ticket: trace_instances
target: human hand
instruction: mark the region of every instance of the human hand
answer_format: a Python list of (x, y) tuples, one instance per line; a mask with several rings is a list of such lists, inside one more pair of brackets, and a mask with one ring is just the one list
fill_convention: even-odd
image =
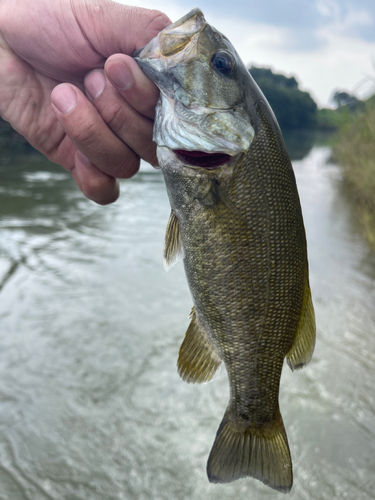
[(158, 11), (126, 6), (107, 0), (34, 0), (32, 6), (28, 0), (0, 0), (0, 114), (37, 149), (53, 161), (70, 171), (81, 190), (89, 198), (103, 205), (117, 199), (119, 191), (117, 178), (128, 178), (138, 171), (140, 158), (156, 165), (155, 145), (152, 141), (153, 113), (158, 96), (158, 90), (129, 55), (143, 46), (171, 21)]

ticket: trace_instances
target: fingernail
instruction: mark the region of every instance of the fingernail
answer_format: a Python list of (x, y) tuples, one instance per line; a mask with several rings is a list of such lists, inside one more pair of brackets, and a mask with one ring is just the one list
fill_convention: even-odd
[(134, 78), (131, 72), (128, 68), (127, 65), (122, 62), (118, 61), (112, 61), (107, 68), (108, 74), (108, 78), (110, 79), (114, 86), (121, 90), (126, 90), (130, 88), (133, 84)]
[(61, 113), (66, 114), (73, 110), (77, 102), (77, 95), (75, 91), (71, 86), (67, 85), (60, 85), (54, 89), (51, 96), (51, 101), (55, 106)]
[(98, 98), (102, 93), (105, 87), (106, 79), (102, 71), (96, 69), (87, 75), (84, 81), (85, 87), (90, 97), (94, 100)]

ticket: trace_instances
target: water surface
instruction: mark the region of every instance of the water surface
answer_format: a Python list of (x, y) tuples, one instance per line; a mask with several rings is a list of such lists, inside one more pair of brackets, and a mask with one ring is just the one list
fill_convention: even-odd
[[(83, 198), (66, 172), (36, 156), (4, 160), (0, 166), (0, 500), (132, 500), (239, 499), (286, 498), (251, 478), (224, 485), (209, 484), (204, 466), (227, 403), (228, 391), (225, 369), (211, 384), (190, 387), (179, 379), (176, 369), (177, 352), (187, 327), (191, 301), (181, 263), (165, 274), (161, 260), (164, 231), (170, 211), (161, 173), (146, 166), (135, 178), (123, 182), (120, 201), (103, 208)], [(375, 396), (374, 389), (375, 357), (375, 254), (369, 250), (347, 202), (338, 168), (329, 162), (330, 149), (316, 146), (301, 160), (294, 161), (308, 238), (311, 284), (318, 325), (318, 340), (314, 356), (308, 368), (292, 374), (286, 365), (282, 377), (280, 402), (294, 463), (294, 486), (289, 498), (298, 500), (375, 499)]]

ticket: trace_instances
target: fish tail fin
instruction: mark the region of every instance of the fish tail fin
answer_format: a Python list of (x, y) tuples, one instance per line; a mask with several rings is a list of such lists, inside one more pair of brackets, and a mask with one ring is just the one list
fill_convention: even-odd
[(224, 483), (248, 476), (258, 479), (268, 486), (278, 491), (286, 493), (290, 491), (293, 482), (292, 463), (286, 433), (280, 412), (273, 424), (262, 427), (246, 426), (228, 411), (227, 411), (219, 428), (207, 464), (207, 472), (210, 483)]

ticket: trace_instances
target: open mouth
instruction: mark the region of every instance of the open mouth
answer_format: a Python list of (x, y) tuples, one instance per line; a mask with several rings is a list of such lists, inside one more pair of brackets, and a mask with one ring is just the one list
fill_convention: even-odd
[(208, 169), (213, 169), (218, 167), (226, 163), (231, 159), (230, 155), (222, 153), (207, 153), (200, 151), (194, 151), (174, 150), (174, 152), (183, 162), (196, 167), (200, 167)]

